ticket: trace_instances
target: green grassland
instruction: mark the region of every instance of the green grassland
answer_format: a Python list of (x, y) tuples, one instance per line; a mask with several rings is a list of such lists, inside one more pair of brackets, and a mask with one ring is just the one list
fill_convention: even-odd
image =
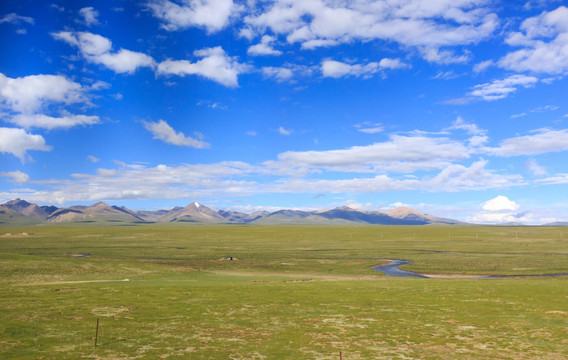
[[(568, 277), (538, 277), (529, 275), (568, 273), (568, 227), (419, 227), (371, 226), (353, 227), (331, 226), (226, 226), (156, 224), (131, 226), (45, 225), (0, 228), (0, 359), (339, 359), (340, 350), (344, 359), (568, 359)], [(435, 277), (429, 279), (388, 277), (370, 268), (394, 258), (414, 261), (402, 268)], [(487, 275), (526, 275), (499, 279), (475, 279)], [(98, 346), (94, 347), (96, 320), (100, 320)]]

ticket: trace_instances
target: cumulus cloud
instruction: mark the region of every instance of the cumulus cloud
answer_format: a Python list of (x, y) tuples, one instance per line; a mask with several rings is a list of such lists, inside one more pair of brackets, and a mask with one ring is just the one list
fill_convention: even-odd
[(90, 26), (99, 24), (98, 18), (99, 14), (99, 12), (92, 7), (84, 7), (79, 10), (79, 14), (83, 17), (83, 20), (86, 25), (90, 27)]
[(167, 143), (179, 146), (184, 146), (196, 148), (206, 148), (210, 146), (209, 144), (203, 141), (186, 136), (181, 132), (176, 132), (168, 123), (163, 120), (159, 120), (158, 122), (144, 122), (144, 127), (153, 134), (153, 138), (163, 141)]
[(95, 124), (99, 122), (99, 116), (75, 115), (64, 111), (58, 116), (49, 116), (42, 113), (55, 105), (64, 105), (77, 104), (90, 105), (89, 91), (105, 88), (107, 84), (100, 82), (87, 87), (59, 75), (33, 75), (17, 78), (10, 78), (0, 73), (0, 106), (10, 111), (12, 113), (3, 115), (7, 121), (25, 128), (42, 128), (46, 129), (69, 128), (74, 126)]
[(276, 40), (276, 38), (272, 36), (268, 35), (264, 35), (261, 40), (260, 44), (253, 45), (248, 48), (247, 53), (250, 55), (258, 56), (267, 55), (281, 55), (282, 51), (274, 49), (272, 45)]
[(517, 203), (509, 199), (506, 196), (500, 195), (483, 203), (482, 208), (483, 210), (492, 211), (497, 211), (508, 210), (512, 211), (516, 210), (521, 206)]
[(122, 49), (116, 52), (112, 52), (112, 42), (108, 39), (102, 36), (88, 32), (78, 32), (63, 31), (51, 34), (56, 40), (60, 40), (78, 48), (82, 56), (88, 61), (93, 63), (102, 65), (117, 73), (124, 73), (133, 74), (138, 68), (145, 67), (155, 68), (155, 62), (153, 58), (143, 53)]
[(513, 75), (504, 79), (498, 80), (488, 83), (481, 84), (474, 86), (474, 90), (467, 94), (487, 101), (491, 101), (504, 98), (515, 92), (520, 88), (528, 88), (534, 86), (539, 81), (536, 77), (523, 75)]
[(23, 77), (13, 78), (8, 77), (0, 72), (0, 104), (16, 112), (28, 114), (36, 112), (49, 103), (62, 103), (66, 104), (79, 103), (88, 103), (87, 89), (80, 84), (70, 80), (63, 76), (57, 75), (32, 75)]
[(499, 60), (498, 65), (503, 68), (518, 71), (530, 71), (539, 73), (556, 74), (565, 74), (568, 70), (568, 8), (565, 6), (560, 6), (556, 10), (550, 11), (545, 11), (537, 16), (529, 18), (523, 21), (520, 27), (521, 32), (513, 32), (506, 38), (506, 43), (513, 46), (522, 48), (509, 53)]
[(340, 78), (345, 76), (368, 77), (384, 69), (399, 69), (409, 67), (409, 65), (405, 64), (399, 59), (393, 59), (385, 58), (377, 62), (372, 62), (365, 65), (359, 64), (349, 64), (333, 60), (324, 60), (321, 65), (321, 70), (324, 77)]
[(248, 66), (238, 63), (236, 59), (229, 57), (221, 47), (214, 47), (194, 51), (194, 55), (203, 59), (193, 63), (186, 60), (167, 60), (160, 63), (157, 69), (158, 74), (165, 75), (176, 75), (180, 76), (191, 75), (198, 75), (214, 81), (229, 87), (238, 87), (238, 75), (244, 72), (248, 71)]
[(498, 224), (509, 223), (533, 223), (537, 220), (531, 215), (526, 212), (520, 213), (516, 213), (514, 212), (520, 208), (519, 204), (502, 195), (496, 197), (485, 202), (481, 206), (483, 211), (467, 219), (467, 221), (478, 223)]
[(93, 163), (95, 163), (99, 162), (99, 159), (96, 157), (92, 155), (88, 155), (90, 156), (87, 156), (87, 160), (88, 160)]
[(473, 223), (484, 224), (496, 224), (519, 223), (531, 223), (535, 222), (535, 218), (527, 214), (523, 213), (518, 214), (509, 212), (485, 212), (476, 215), (465, 220)]
[(31, 150), (48, 151), (52, 150), (50, 146), (46, 145), (45, 140), (42, 136), (28, 133), (24, 129), (0, 127), (0, 152), (11, 154), (19, 158), (23, 162), (32, 158), (26, 153)]
[(163, 0), (151, 0), (146, 4), (155, 17), (163, 21), (162, 28), (169, 31), (173, 31), (193, 27), (202, 27), (206, 29), (208, 33), (213, 33), (223, 29), (228, 25), (231, 17), (239, 11), (239, 7), (234, 4), (232, 0), (179, 0), (175, 1)]
[(15, 183), (27, 183), (29, 180), (29, 175), (20, 171), (10, 171), (8, 172), (0, 172), (0, 176), (7, 177), (11, 178), (11, 181)]
[(446, 0), (433, 2), (388, 0), (379, 2), (364, 1), (350, 2), (341, 2), (325, 0), (306, 1), (302, 0), (278, 0), (258, 9), (244, 18), (245, 27), (250, 34), (253, 30), (260, 34), (269, 28), (274, 34), (284, 35), (289, 43), (300, 43), (303, 49), (311, 49), (322, 46), (331, 46), (356, 40), (365, 41), (376, 39), (395, 42), (407, 47), (416, 47), (428, 61), (441, 62), (453, 62), (467, 60), (455, 55), (450, 51), (439, 48), (477, 43), (491, 35), (498, 25), (498, 16), (485, 7), (486, 0), (462, 0), (454, 1)]

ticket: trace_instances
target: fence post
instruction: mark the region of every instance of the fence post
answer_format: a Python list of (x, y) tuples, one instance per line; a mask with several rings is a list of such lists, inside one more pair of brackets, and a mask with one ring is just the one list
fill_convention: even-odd
[(96, 348), (97, 344), (98, 337), (99, 323), (99, 318), (97, 318), (96, 329), (95, 339), (95, 343), (94, 345)]

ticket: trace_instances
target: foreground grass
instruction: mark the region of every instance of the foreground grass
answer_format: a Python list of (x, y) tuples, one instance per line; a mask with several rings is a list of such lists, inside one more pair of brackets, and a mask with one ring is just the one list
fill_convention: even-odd
[[(532, 359), (536, 358), (565, 359), (568, 341), (564, 335), (568, 324), (568, 277), (488, 279), (407, 279), (387, 277), (369, 268), (387, 258), (401, 258), (415, 261), (404, 269), (432, 274), (457, 276), (507, 274), (529, 275), (568, 272), (568, 248), (562, 228), (414, 227), (305, 227), (187, 226), (148, 225), (131, 227), (41, 226), (0, 230), (0, 234), (29, 232), (29, 236), (0, 236), (0, 306), (0, 357), (21, 359), (56, 358), (131, 359), (138, 358), (223, 359), (338, 359), (341, 350), (344, 359), (399, 358), (428, 359)], [(98, 346), (94, 347), (96, 318), (100, 319)], [(235, 257), (234, 261), (221, 260), (226, 254)]]

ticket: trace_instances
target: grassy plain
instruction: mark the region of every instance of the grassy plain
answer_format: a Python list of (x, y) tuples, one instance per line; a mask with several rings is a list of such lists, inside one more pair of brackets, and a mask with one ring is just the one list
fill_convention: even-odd
[[(34, 226), (0, 229), (0, 359), (339, 359), (340, 350), (344, 359), (568, 359), (568, 277), (516, 277), (496, 279), (474, 279), (479, 276), (568, 273), (568, 228), (538, 227), (418, 227), (216, 226), (159, 224), (128, 226)], [(414, 261), (403, 269), (438, 277), (429, 279), (388, 277), (370, 268), (392, 258)], [(97, 348), (94, 344), (96, 319), (100, 319)], [(222, 260), (229, 255), (235, 260)]]

